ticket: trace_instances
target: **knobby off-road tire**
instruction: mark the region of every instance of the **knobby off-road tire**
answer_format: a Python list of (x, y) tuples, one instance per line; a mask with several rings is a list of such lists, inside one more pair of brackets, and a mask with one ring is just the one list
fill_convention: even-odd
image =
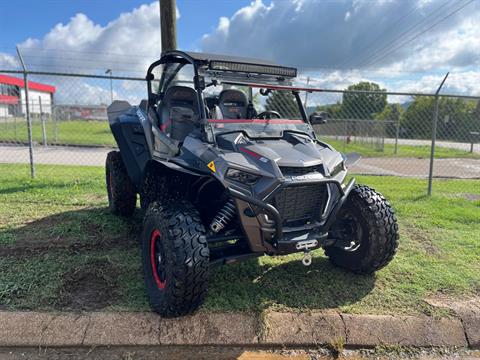
[(399, 237), (397, 220), (393, 210), (388, 202), (383, 196), (367, 186), (361, 185), (356, 185), (352, 190), (347, 201), (338, 216), (338, 221), (341, 221), (346, 216), (353, 220), (356, 224), (359, 246), (352, 251), (348, 251), (340, 247), (330, 246), (325, 248), (325, 253), (333, 264), (356, 273), (370, 274), (386, 266), (393, 258), (396, 252)]
[(106, 182), (109, 204), (109, 208), (112, 213), (117, 215), (128, 216), (134, 213), (136, 205), (136, 196), (137, 198), (135, 187), (128, 174), (119, 151), (112, 151), (108, 153), (106, 161)]
[(205, 229), (201, 222), (197, 211), (189, 202), (174, 202), (164, 206), (156, 201), (149, 206), (145, 216), (142, 238), (142, 257), (144, 278), (151, 308), (164, 317), (173, 317), (182, 316), (193, 312), (203, 303), (207, 293), (209, 262), (209, 251), (205, 235)]

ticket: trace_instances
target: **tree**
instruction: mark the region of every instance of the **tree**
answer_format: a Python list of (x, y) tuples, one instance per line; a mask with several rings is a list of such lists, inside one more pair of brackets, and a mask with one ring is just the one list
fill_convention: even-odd
[[(469, 100), (441, 97), (439, 104), (439, 108), (437, 128), (437, 137), (440, 139), (466, 141), (469, 137), (470, 131), (474, 130), (476, 121), (475, 116), (475, 103)], [(414, 98), (413, 102), (405, 112), (401, 120), (401, 127), (405, 130), (405, 135), (411, 138), (420, 138), (429, 139), (431, 136), (431, 126), (435, 105), (435, 97), (421, 97), (419, 96)]]
[(476, 120), (478, 125), (479, 124), (480, 126), (480, 100), (477, 100), (477, 104), (474, 112), (474, 117)]
[(396, 133), (396, 129), (397, 125), (401, 118), (404, 111), (400, 104), (387, 104), (383, 111), (375, 116), (375, 120), (382, 120), (388, 122), (385, 127), (387, 136), (394, 137)]
[(317, 106), (316, 111), (319, 112), (326, 112), (328, 115), (328, 119), (339, 119), (343, 118), (342, 106), (339, 102), (335, 104), (331, 104), (321, 105)]
[(299, 106), (294, 96), (291, 92), (287, 91), (273, 91), (266, 100), (265, 106), (265, 110), (270, 111), (275, 111), (279, 112), (282, 118), (291, 118), (295, 119), (302, 118), (299, 110)]
[[(385, 89), (381, 89), (378, 84), (370, 82), (362, 82), (349, 86), (343, 96), (342, 108), (344, 116), (347, 118), (360, 119), (373, 119), (374, 114), (381, 113), (387, 104), (387, 95)], [(374, 91), (378, 93), (363, 93), (347, 92), (349, 91)]]

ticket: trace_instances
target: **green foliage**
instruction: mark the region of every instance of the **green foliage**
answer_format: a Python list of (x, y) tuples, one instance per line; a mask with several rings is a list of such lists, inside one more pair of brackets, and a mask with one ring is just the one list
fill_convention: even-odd
[(399, 123), (404, 111), (400, 104), (387, 104), (382, 112), (375, 115), (375, 120), (389, 121), (385, 127), (386, 135), (389, 137), (395, 137), (398, 123)]
[(382, 120), (393, 121), (395, 122), (399, 121), (404, 112), (404, 111), (400, 104), (387, 104), (384, 109), (381, 113), (376, 114), (375, 119)]
[[(407, 106), (399, 104), (388, 104), (385, 89), (380, 89), (378, 84), (367, 82), (361, 82), (350, 86), (346, 90), (354, 91), (378, 91), (374, 94), (354, 93), (344, 93), (342, 102), (318, 106), (316, 111), (324, 111), (328, 113), (330, 119), (349, 119), (390, 121), (385, 127), (386, 137), (395, 137), (397, 129), (396, 124), (400, 120), (399, 136), (402, 138), (425, 139), (431, 139), (432, 123), (435, 106), (435, 97), (417, 96), (413, 97), (413, 101)], [(441, 140), (461, 141), (466, 142), (470, 140), (472, 131), (480, 131), (480, 101), (461, 99), (462, 98), (440, 97), (437, 130), (437, 138)]]
[(294, 96), (291, 92), (287, 91), (273, 91), (266, 100), (265, 110), (272, 111), (278, 111), (283, 118), (298, 119), (302, 117), (299, 110), (299, 106)]
[(316, 108), (317, 113), (318, 112), (326, 112), (328, 115), (328, 119), (339, 119), (343, 118), (342, 104), (340, 103), (335, 103), (337, 104), (333, 104), (321, 105)]
[(350, 91), (373, 91), (380, 92), (375, 94), (369, 93), (357, 93), (347, 92), (343, 94), (342, 109), (345, 117), (355, 119), (372, 119), (376, 113), (381, 113), (387, 104), (387, 95), (385, 89), (381, 89), (378, 84), (371, 82), (361, 82), (350, 86), (345, 90)]
[[(457, 140), (464, 141), (470, 138), (470, 131), (478, 131), (479, 121), (480, 119), (475, 117), (475, 102), (457, 98), (458, 99), (442, 97), (440, 98), (437, 128), (437, 139)], [(402, 137), (430, 139), (431, 135), (431, 125), (433, 117), (435, 105), (435, 97), (415, 97), (411, 105), (409, 106), (401, 120), (402, 133)]]

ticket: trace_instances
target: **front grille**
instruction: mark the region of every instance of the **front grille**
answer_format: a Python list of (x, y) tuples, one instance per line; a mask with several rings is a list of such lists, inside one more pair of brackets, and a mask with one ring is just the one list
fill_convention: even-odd
[(320, 220), (321, 215), (325, 206), (328, 197), (327, 184), (310, 184), (308, 185), (302, 185), (288, 186), (282, 189), (274, 196), (274, 205), (279, 212), (283, 220), (283, 225), (288, 227), (301, 226), (314, 221)]
[(318, 173), (323, 174), (323, 165), (321, 164), (319, 165), (312, 166), (306, 167), (280, 167), (281, 173), (285, 176), (296, 176), (308, 174), (317, 172)]

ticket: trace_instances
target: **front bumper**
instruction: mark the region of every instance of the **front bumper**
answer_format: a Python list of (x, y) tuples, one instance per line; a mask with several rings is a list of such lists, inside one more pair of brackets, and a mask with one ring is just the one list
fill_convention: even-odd
[(319, 245), (315, 247), (320, 247), (323, 241), (327, 239), (328, 231), (334, 222), (338, 213), (343, 206), (355, 184), (355, 180), (353, 177), (344, 188), (340, 182), (333, 180), (324, 180), (318, 183), (331, 183), (337, 186), (340, 195), (331, 208), (330, 212), (322, 222), (292, 230), (284, 231), (282, 218), (279, 211), (272, 205), (268, 203), (255, 198), (250, 195), (247, 195), (233, 188), (229, 189), (230, 195), (234, 198), (249, 204), (251, 209), (257, 209), (251, 214), (241, 215), (246, 216), (255, 217), (261, 214), (266, 214), (271, 222), (274, 234), (270, 241), (265, 241), (265, 233), (269, 229), (262, 228), (262, 239), (249, 239), (249, 243), (256, 242), (255, 246), (250, 246), (254, 249), (260, 249), (259, 242), (263, 244), (266, 252), (273, 252), (281, 254), (293, 253), (299, 251), (298, 244), (306, 241), (317, 240)]

